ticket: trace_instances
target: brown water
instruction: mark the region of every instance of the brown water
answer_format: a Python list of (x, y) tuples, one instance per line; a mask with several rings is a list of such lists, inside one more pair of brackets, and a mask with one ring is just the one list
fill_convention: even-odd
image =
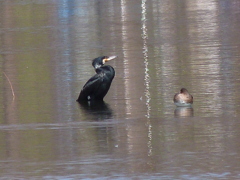
[[(240, 2), (236, 0), (227, 1), (221, 0), (130, 0), (91, 0), (6, 0), (0, 2), (0, 66), (2, 73), (0, 73), (0, 179), (159, 179), (163, 180), (174, 179), (206, 180), (217, 179), (240, 179), (240, 25)], [(84, 83), (95, 73), (91, 65), (91, 59), (103, 55), (118, 55), (118, 59), (108, 63), (116, 69), (116, 75), (109, 92), (105, 98), (105, 103), (82, 106), (75, 102)], [(176, 108), (172, 101), (173, 96), (182, 87), (187, 88), (194, 97), (194, 104), (192, 108)]]

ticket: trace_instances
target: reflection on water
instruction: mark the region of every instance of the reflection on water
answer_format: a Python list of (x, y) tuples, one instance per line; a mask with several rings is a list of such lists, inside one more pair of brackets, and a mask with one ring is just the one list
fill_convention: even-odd
[(174, 112), (175, 117), (193, 117), (194, 115), (194, 113), (192, 112), (194, 112), (192, 107), (177, 107)]
[(80, 110), (82, 110), (84, 111), (83, 114), (89, 116), (89, 115), (91, 116), (90, 120), (102, 120), (111, 119), (113, 115), (112, 109), (110, 108), (108, 104), (103, 101), (90, 101), (86, 102), (83, 102), (79, 103)]
[[(240, 90), (240, 68), (239, 59), (240, 55), (239, 32), (240, 4), (238, 0), (225, 1), (219, 0), (183, 1), (143, 0), (99, 1), (75, 0), (47, 1), (8, 0), (0, 2), (0, 68), (6, 75), (0, 73), (0, 122), (0, 159), (2, 163), (0, 172), (2, 179), (12, 179), (20, 177), (24, 179), (90, 179), (94, 178), (109, 179), (240, 179), (240, 154), (239, 144)], [(78, 104), (76, 100), (82, 85), (95, 73), (90, 60), (101, 55), (118, 55), (119, 59), (108, 63), (115, 68), (116, 74), (109, 91), (102, 103), (92, 103)], [(190, 107), (182, 107), (176, 108), (172, 100), (174, 93), (182, 87), (186, 87), (194, 97), (194, 105)], [(16, 96), (13, 101), (12, 88)]]

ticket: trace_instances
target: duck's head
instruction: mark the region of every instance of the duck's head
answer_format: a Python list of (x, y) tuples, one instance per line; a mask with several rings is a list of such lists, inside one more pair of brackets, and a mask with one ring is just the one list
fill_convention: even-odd
[(181, 94), (188, 94), (188, 90), (185, 88), (181, 88), (180, 91)]

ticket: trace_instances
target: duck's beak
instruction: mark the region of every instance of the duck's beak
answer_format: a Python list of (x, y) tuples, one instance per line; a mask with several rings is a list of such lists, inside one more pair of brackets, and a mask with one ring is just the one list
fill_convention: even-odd
[(104, 59), (104, 62), (106, 62), (114, 59), (118, 57), (116, 56), (111, 56), (109, 57)]

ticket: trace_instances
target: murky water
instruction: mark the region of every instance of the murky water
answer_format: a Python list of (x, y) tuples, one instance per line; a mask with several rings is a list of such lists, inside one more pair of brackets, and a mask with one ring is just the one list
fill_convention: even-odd
[[(141, 0), (103, 0), (6, 0), (0, 2), (0, 76), (0, 121), (0, 179), (195, 179), (240, 179), (240, 36), (240, 2), (236, 0), (227, 1), (219, 0)], [(92, 59), (102, 55), (118, 55), (118, 59), (108, 63), (115, 68), (116, 75), (103, 104), (79, 105), (76, 100), (83, 85), (94, 73), (91, 63)], [(192, 108), (176, 108), (172, 101), (173, 96), (182, 87), (187, 88), (194, 97), (194, 104)]]

